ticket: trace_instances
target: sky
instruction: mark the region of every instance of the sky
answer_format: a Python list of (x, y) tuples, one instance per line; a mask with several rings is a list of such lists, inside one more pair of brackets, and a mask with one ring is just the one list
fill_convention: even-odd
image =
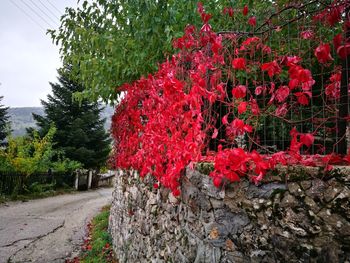
[(40, 101), (41, 99), (45, 100), (51, 89), (49, 82), (57, 82), (57, 68), (61, 67), (61, 62), (59, 54), (59, 48), (52, 43), (50, 36), (45, 34), (47, 29), (56, 29), (59, 24), (59, 17), (64, 13), (65, 7), (77, 7), (77, 0), (0, 0), (0, 96), (4, 97), (0, 102), (3, 105), (13, 107), (32, 107), (41, 106)]

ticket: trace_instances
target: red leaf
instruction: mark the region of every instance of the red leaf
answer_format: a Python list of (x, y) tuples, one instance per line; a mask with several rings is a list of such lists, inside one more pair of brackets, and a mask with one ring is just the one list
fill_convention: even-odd
[(247, 16), (247, 15), (249, 11), (248, 7), (249, 6), (245, 5), (242, 11), (243, 15), (246, 16)]
[(211, 138), (213, 139), (217, 138), (218, 134), (218, 129), (215, 128)]
[(282, 86), (276, 91), (275, 98), (276, 98), (279, 103), (280, 101), (280, 103), (285, 101), (288, 96), (290, 92), (289, 87), (287, 86)]
[(257, 176), (252, 176), (251, 179), (254, 183), (256, 185), (258, 185), (261, 181), (263, 178), (263, 173), (261, 173)]
[(228, 123), (228, 115), (225, 115), (222, 119), (222, 123), (225, 125), (229, 124)]
[(252, 126), (245, 124), (244, 127), (244, 131), (249, 132), (247, 133), (251, 133), (253, 129)]
[(228, 13), (230, 17), (233, 17), (234, 11), (232, 7), (231, 6), (228, 10)]
[(252, 17), (250, 17), (248, 21), (249, 25), (253, 27), (257, 26), (256, 25), (256, 17), (254, 16)]
[(272, 51), (270, 47), (266, 45), (262, 45), (261, 49), (262, 51), (262, 53), (269, 54), (271, 54), (271, 50)]
[(260, 110), (258, 105), (256, 101), (257, 100), (251, 100), (251, 110), (254, 115), (258, 115), (260, 114)]
[(309, 103), (309, 101), (306, 95), (304, 95), (306, 94), (302, 92), (298, 92), (294, 94), (297, 96), (297, 101), (302, 105), (308, 105)]
[(243, 120), (237, 118), (232, 121), (232, 122), (226, 129), (227, 136), (233, 138), (239, 135), (241, 135), (248, 131), (248, 133), (252, 132), (252, 126), (245, 124)]
[(246, 47), (252, 44), (254, 44), (260, 41), (260, 38), (258, 37), (251, 37), (249, 38), (248, 38), (244, 41), (242, 42), (242, 46)]
[(310, 147), (314, 142), (314, 136), (312, 134), (308, 133), (306, 134), (301, 134), (300, 137), (300, 142), (304, 144), (305, 146)]
[(213, 180), (214, 187), (215, 185), (218, 189), (219, 188), (222, 182), (222, 179), (219, 177), (215, 177)]
[(203, 13), (204, 12), (204, 8), (202, 3), (200, 2), (198, 2), (197, 5), (197, 10), (199, 13)]
[(257, 96), (263, 93), (266, 89), (267, 88), (263, 86), (260, 86), (256, 87), (255, 91), (255, 95), (257, 95)]
[(233, 68), (238, 70), (242, 70), (246, 68), (246, 62), (245, 58), (236, 58), (232, 60), (232, 64)]
[(336, 35), (333, 39), (333, 43), (335, 50), (337, 50), (338, 53), (338, 49), (341, 45), (343, 40), (342, 34), (340, 33)]
[(298, 79), (292, 79), (290, 80), (288, 85), (291, 90), (296, 89), (294, 88), (298, 87), (299, 83)]
[(320, 63), (324, 64), (328, 62), (329, 61), (333, 60), (333, 59), (330, 53), (330, 48), (329, 44), (324, 44), (322, 43), (316, 48), (314, 53)]
[(335, 7), (333, 6), (330, 11), (328, 15), (327, 16), (327, 22), (328, 22), (330, 26), (334, 26), (335, 24), (341, 20), (341, 7), (339, 6)]
[(345, 161), (350, 164), (350, 153), (349, 153), (343, 158), (344, 160)]
[(302, 145), (303, 144), (299, 143), (297, 139), (298, 133), (295, 127), (294, 126), (290, 132), (291, 137), (290, 150), (295, 153), (298, 153), (300, 148)]
[(287, 104), (288, 103), (285, 103), (281, 105), (276, 109), (275, 114), (278, 116), (282, 116), (282, 117), (286, 115), (288, 111)]
[(201, 14), (201, 18), (203, 22), (203, 23), (207, 24), (211, 18), (213, 16), (211, 14), (203, 13)]
[(174, 189), (172, 192), (173, 196), (176, 197), (180, 195), (181, 193), (179, 189)]
[(240, 177), (238, 176), (236, 172), (232, 171), (226, 174), (226, 178), (231, 182), (235, 182), (240, 181)]
[(232, 93), (233, 97), (237, 99), (244, 98), (246, 96), (246, 92), (247, 90), (246, 86), (242, 85), (240, 85), (236, 86), (236, 87), (232, 89)]
[(307, 31), (302, 31), (300, 34), (301, 38), (306, 39), (311, 39), (314, 35), (313, 31), (311, 30), (305, 30)]
[(287, 59), (287, 66), (289, 66), (290, 67), (295, 65), (301, 62), (302, 59), (300, 57), (296, 56), (288, 56)]
[(337, 49), (337, 54), (338, 54), (340, 58), (345, 59), (349, 56), (350, 52), (350, 43), (347, 43), (347, 44), (339, 46)]
[(274, 61), (262, 64), (261, 67), (262, 70), (264, 71), (268, 71), (268, 75), (271, 77), (275, 76), (273, 75), (279, 74), (281, 73), (281, 69), (276, 60), (274, 60)]
[(212, 50), (214, 54), (218, 54), (220, 50), (221, 52), (222, 48), (222, 37), (223, 36), (219, 35), (217, 36), (213, 39), (212, 46)]
[(224, 88), (224, 84), (222, 83), (218, 84), (216, 87), (217, 91), (219, 91), (221, 98), (225, 98), (224, 97), (226, 94)]
[(237, 110), (238, 108), (238, 113), (241, 114), (245, 112), (246, 112), (247, 108), (247, 104), (249, 103), (245, 102), (242, 102), (238, 105)]
[(231, 17), (233, 17), (234, 11), (232, 7), (225, 7), (223, 10), (223, 14), (226, 15), (227, 14)]

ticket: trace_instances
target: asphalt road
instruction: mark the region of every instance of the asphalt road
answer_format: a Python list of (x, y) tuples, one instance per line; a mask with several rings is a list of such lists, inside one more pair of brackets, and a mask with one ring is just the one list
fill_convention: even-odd
[(85, 232), (87, 223), (99, 210), (103, 206), (111, 202), (113, 188), (105, 188), (93, 191), (83, 192), (58, 196), (26, 202), (12, 202), (0, 205), (0, 263), (9, 262), (36, 262), (41, 263), (54, 262), (64, 262), (66, 257), (74, 257), (79, 251)]

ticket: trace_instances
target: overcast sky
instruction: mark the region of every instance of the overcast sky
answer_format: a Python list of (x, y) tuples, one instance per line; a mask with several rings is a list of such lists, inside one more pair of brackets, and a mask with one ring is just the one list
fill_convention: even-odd
[(0, 96), (5, 96), (0, 103), (11, 107), (41, 106), (40, 99), (46, 99), (47, 94), (52, 90), (48, 82), (55, 82), (57, 74), (56, 69), (61, 66), (58, 49), (51, 41), (50, 36), (46, 34), (46, 29), (51, 28), (57, 28), (59, 23), (59, 18), (64, 12), (65, 6), (76, 7), (76, 0), (0, 0)]

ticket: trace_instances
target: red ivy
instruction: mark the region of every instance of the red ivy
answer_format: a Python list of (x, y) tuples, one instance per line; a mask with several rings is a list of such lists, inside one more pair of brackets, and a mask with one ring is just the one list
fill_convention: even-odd
[[(336, 156), (301, 155), (301, 150), (306, 151), (315, 143), (314, 132), (300, 133), (294, 127), (290, 132), (290, 146), (287, 150), (268, 155), (238, 147), (236, 140), (240, 138), (250, 138), (259, 147), (259, 138), (254, 135), (259, 125), (258, 120), (262, 113), (283, 119), (289, 111), (309, 104), (312, 97), (315, 83), (311, 71), (302, 65), (302, 59), (296, 55), (280, 56), (258, 37), (239, 38), (235, 35), (219, 35), (213, 32), (209, 22), (212, 16), (205, 12), (203, 5), (199, 2), (198, 11), (203, 22), (202, 28), (198, 30), (193, 26), (187, 26), (184, 35), (174, 41), (174, 47), (181, 50), (169, 60), (160, 65), (158, 71), (131, 84), (125, 84), (120, 90), (125, 91), (125, 96), (116, 108), (112, 123), (113, 136), (115, 141), (114, 160), (116, 167), (138, 170), (142, 178), (149, 173), (157, 179), (154, 188), (158, 188), (160, 184), (171, 189), (174, 195), (179, 195), (180, 180), (186, 166), (193, 166), (193, 163), (207, 160), (214, 161), (214, 170), (210, 175), (218, 188), (222, 183), (238, 181), (243, 176), (250, 178), (252, 182), (259, 183), (267, 172), (278, 164), (287, 165), (323, 165), (330, 170), (330, 163), (335, 162)], [(208, 153), (207, 148), (209, 138), (216, 139), (221, 128), (226, 133), (226, 139), (233, 147), (229, 149), (219, 148), (218, 153)], [(328, 99), (339, 98), (341, 74), (336, 69), (324, 91)], [(333, 61), (330, 44), (320, 43), (313, 53), (322, 65)], [(342, 11), (341, 7), (333, 5), (329, 12), (319, 13), (315, 20), (333, 24), (339, 22), (338, 11)], [(225, 104), (229, 112), (221, 120), (222, 127), (214, 127), (220, 116), (210, 114), (209, 109), (217, 102)], [(340, 57), (347, 55), (349, 47), (339, 35), (334, 38), (333, 43)], [(269, 77), (269, 82), (257, 80), (256, 72), (260, 75), (266, 71)], [(313, 31), (307, 30), (301, 33), (301, 38), (310, 39), (314, 37)], [(226, 53), (229, 48), (224, 48), (224, 42), (233, 44), (234, 55)], [(223, 13), (233, 17), (233, 8), (224, 8)], [(254, 16), (247, 21), (252, 27), (257, 24)], [(267, 98), (268, 103), (259, 106), (258, 99)], [(246, 16), (249, 11), (246, 5), (241, 12)], [(234, 80), (230, 86), (223, 76)], [(350, 162), (350, 157), (346, 156), (342, 161)], [(246, 78), (232, 76), (241, 75), (243, 71)], [(228, 92), (232, 87), (232, 97)]]
[(330, 53), (330, 45), (328, 44), (324, 44), (322, 43), (316, 48), (314, 53), (320, 63), (324, 64), (332, 60), (334, 60), (333, 59)]
[(240, 70), (244, 70), (246, 67), (246, 62), (245, 58), (236, 58), (232, 60), (232, 65), (234, 69)]

